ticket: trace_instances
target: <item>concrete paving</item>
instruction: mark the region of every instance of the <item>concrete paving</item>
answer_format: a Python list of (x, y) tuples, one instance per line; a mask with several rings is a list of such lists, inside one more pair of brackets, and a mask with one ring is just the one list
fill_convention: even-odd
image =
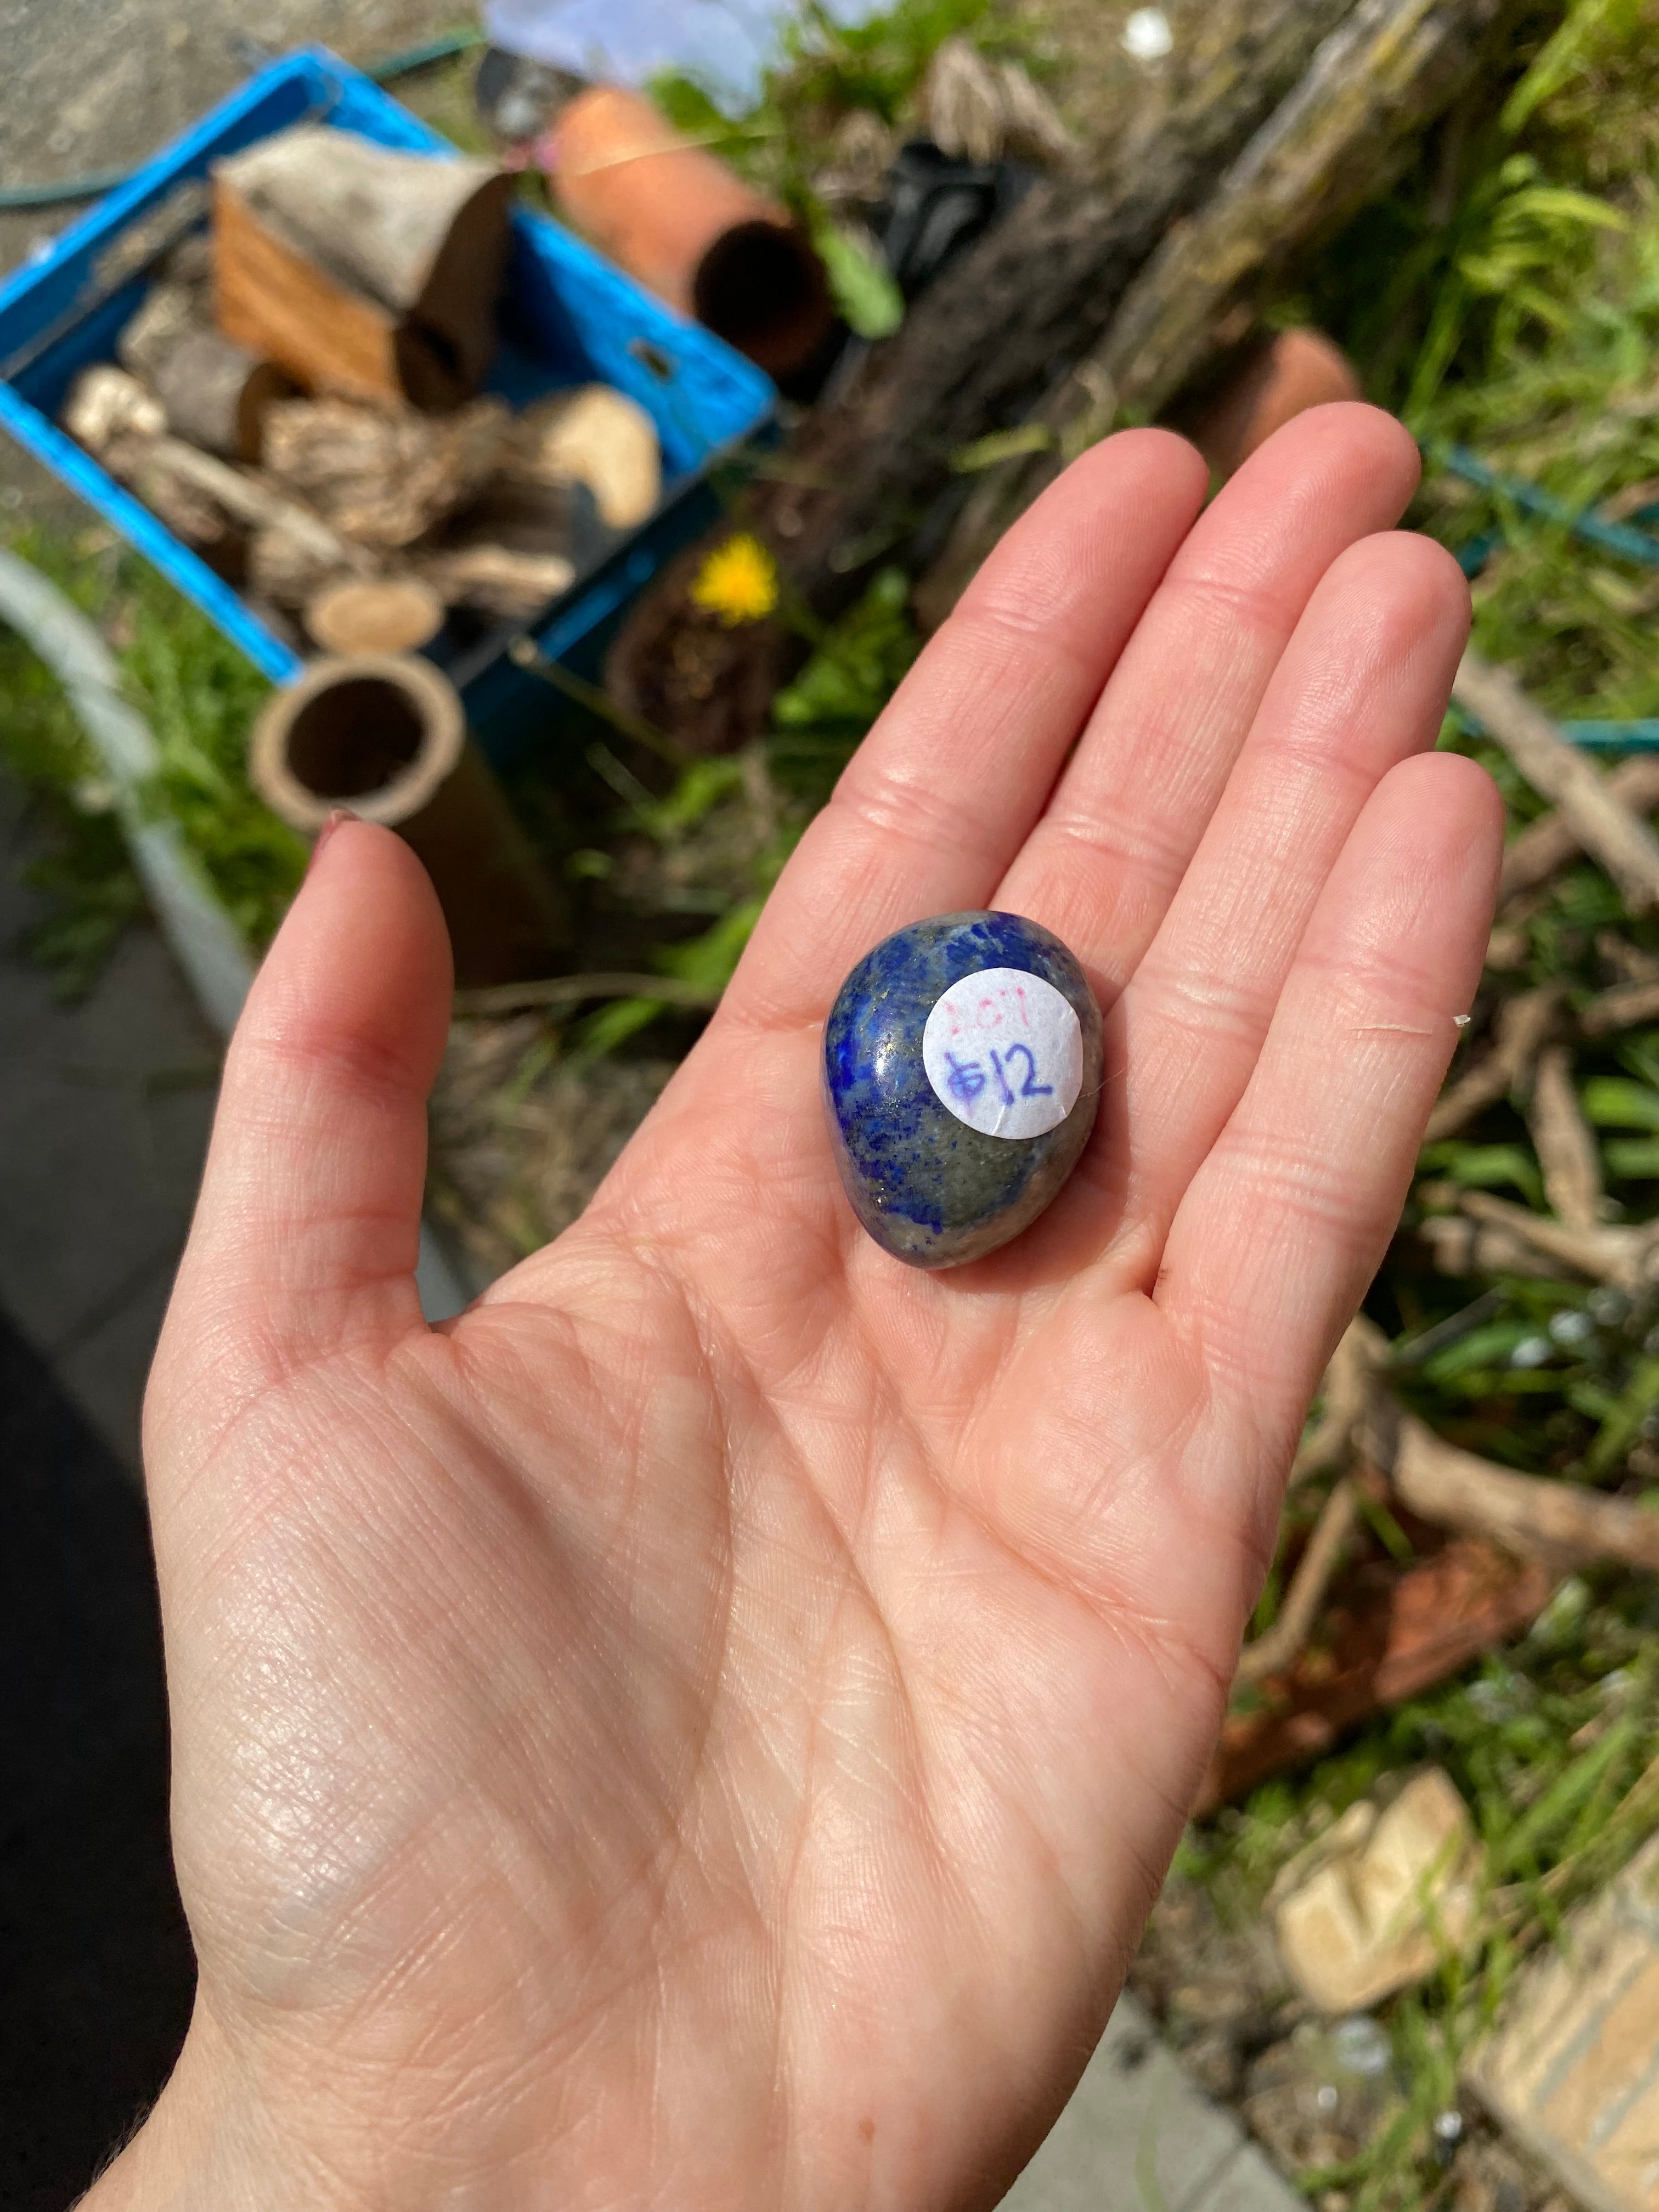
[(120, 1462), (136, 1476), (143, 1384), (191, 1212), (209, 1128), (218, 1066), (218, 1049), (160, 940), (149, 928), (131, 931), (88, 1000), (67, 1008), (55, 998), (49, 977), (18, 948), (38, 904), (18, 878), (31, 849), (22, 801), (15, 784), (0, 781), (0, 1301), (27, 1342), (49, 1363), (64, 1390)]
[(1281, 2179), (1231, 2115), (1201, 2092), (1159, 2040), (1151, 2014), (1127, 1992), (1120, 2000), (1104, 2035), (1074, 2094), (1044, 2142), (1003, 2202), (1002, 2212), (1299, 2212), (1306, 2202)]

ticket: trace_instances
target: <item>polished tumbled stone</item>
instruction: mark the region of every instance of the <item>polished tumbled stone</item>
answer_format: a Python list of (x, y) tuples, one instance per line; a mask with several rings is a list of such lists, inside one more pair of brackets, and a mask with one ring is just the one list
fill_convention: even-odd
[[(949, 1267), (984, 1255), (1014, 1237), (1050, 1204), (1078, 1162), (1093, 1127), (1103, 1079), (1102, 1018), (1079, 962), (1052, 933), (1018, 915), (972, 911), (915, 923), (878, 945), (847, 976), (827, 1024), (823, 1071), (830, 1123), (843, 1182), (859, 1219), (880, 1245), (904, 1262), (927, 1269)], [(954, 988), (990, 970), (983, 1030), (961, 1035), (948, 1018), (964, 996)], [(972, 1122), (1000, 1117), (1022, 1129), (1061, 1112), (1073, 1087), (1075, 1098), (1054, 1125), (1034, 1135), (992, 1133)], [(924, 1035), (942, 998), (927, 1050), (938, 1081), (924, 1060)], [(1038, 979), (1029, 994), (1018, 989), (1021, 975)]]

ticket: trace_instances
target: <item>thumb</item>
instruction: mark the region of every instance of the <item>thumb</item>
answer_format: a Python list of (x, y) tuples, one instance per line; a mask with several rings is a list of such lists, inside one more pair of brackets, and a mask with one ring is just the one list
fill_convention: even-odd
[(204, 1181), (152, 1379), (152, 1397), (209, 1368), (218, 1388), (249, 1360), (269, 1374), (367, 1335), (386, 1338), (421, 1325), (415, 1279), (426, 1154), (425, 1103), (445, 1045), (452, 978), (447, 935), (432, 886), (415, 854), (393, 832), (345, 817), (325, 828), (304, 883), (261, 968), (228, 1048)]

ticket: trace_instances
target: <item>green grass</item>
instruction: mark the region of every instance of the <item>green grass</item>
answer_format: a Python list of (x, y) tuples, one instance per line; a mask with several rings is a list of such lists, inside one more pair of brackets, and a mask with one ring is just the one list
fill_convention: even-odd
[[(269, 940), (303, 872), (305, 846), (251, 794), (243, 768), (248, 728), (270, 687), (206, 618), (101, 529), (67, 542), (33, 530), (13, 533), (8, 545), (38, 567), (98, 624), (112, 647), (125, 689), (156, 738), (161, 764), (144, 797), (146, 805), (177, 821), (240, 929), (256, 949)], [(122, 931), (145, 910), (112, 806), (113, 796), (56, 680), (15, 634), (0, 625), (0, 757), (24, 787), (40, 848), (28, 875), (47, 909), (28, 941), (66, 997), (90, 988)]]

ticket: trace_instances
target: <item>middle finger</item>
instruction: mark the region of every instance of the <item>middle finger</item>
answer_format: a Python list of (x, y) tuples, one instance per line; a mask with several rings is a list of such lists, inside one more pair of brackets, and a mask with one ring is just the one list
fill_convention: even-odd
[(1347, 545), (1395, 524), (1416, 486), (1419, 464), (1414, 441), (1396, 420), (1366, 405), (1344, 404), (1314, 409), (1277, 434), (1218, 495), (1176, 554), (1115, 667), (1048, 806), (991, 902), (1042, 921), (1074, 950), (1107, 1002), (1116, 998), (1151, 943), (1219, 799), (1273, 672), (1321, 577)]

